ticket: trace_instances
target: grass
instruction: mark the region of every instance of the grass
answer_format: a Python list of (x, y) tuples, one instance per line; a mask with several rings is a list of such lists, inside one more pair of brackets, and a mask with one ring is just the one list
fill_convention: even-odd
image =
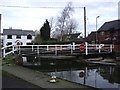
[(2, 64), (2, 65), (7, 64), (12, 64), (10, 65), (15, 64), (15, 61), (17, 58), (18, 60), (20, 55), (16, 55), (10, 54), (8, 55), (4, 58), (1, 60)]

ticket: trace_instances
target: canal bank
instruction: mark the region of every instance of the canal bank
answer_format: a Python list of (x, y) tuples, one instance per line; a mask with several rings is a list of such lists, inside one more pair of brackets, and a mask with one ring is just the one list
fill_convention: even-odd
[(26, 81), (34, 85), (36, 85), (42, 88), (47, 88), (45, 89), (50, 88), (48, 89), (53, 88), (80, 88), (84, 89), (82, 88), (92, 90), (97, 90), (97, 89), (90, 87), (79, 84), (74, 83), (67, 81), (57, 78), (57, 82), (55, 83), (51, 83), (48, 81), (52, 78), (44, 73), (33, 70), (27, 68), (21, 67), (23, 66), (11, 65), (3, 65), (2, 70), (7, 72), (13, 75)]

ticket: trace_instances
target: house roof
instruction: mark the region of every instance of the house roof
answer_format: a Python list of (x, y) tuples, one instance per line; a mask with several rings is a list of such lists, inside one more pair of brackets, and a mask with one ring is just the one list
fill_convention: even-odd
[(90, 39), (91, 38), (95, 38), (96, 36), (96, 31), (92, 31), (88, 36), (87, 38)]
[(35, 36), (35, 32), (31, 30), (27, 30), (17, 29), (3, 29), (3, 35), (25, 35), (32, 34), (30, 35)]
[(117, 20), (106, 22), (98, 29), (98, 32), (103, 31), (107, 31), (112, 29), (116, 30), (120, 29), (120, 19)]
[(96, 31), (92, 31), (88, 36), (86, 39), (86, 41), (95, 41), (96, 37)]
[(72, 34), (66, 34), (62, 37), (65, 37), (70, 36), (70, 39), (75, 39), (82, 33), (76, 33)]
[(83, 38), (80, 37), (79, 39), (78, 36), (82, 33), (75, 33), (73, 34), (67, 34), (63, 35), (63, 39), (66, 40), (68, 40), (74, 42), (81, 42), (79, 43), (83, 42)]

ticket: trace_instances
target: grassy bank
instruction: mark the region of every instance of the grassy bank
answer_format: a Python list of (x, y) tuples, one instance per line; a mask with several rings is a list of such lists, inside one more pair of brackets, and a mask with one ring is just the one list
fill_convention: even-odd
[(9, 55), (8, 55), (4, 58), (2, 60), (2, 65), (6, 64), (10, 65), (9, 64), (13, 65), (16, 64), (20, 65), (18, 64), (22, 64), (22, 57), (23, 56), (19, 55), (15, 54), (17, 55), (11, 54)]

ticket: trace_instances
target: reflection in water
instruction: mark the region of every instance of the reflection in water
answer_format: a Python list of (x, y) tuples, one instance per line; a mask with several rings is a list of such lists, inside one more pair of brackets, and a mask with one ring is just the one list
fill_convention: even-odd
[[(120, 80), (119, 76), (120, 76), (119, 68), (114, 67), (110, 66), (100, 66), (94, 69), (88, 68), (90, 67), (85, 67), (84, 69), (74, 70), (71, 69), (67, 71), (57, 71), (56, 69), (56, 72), (53, 73), (58, 77), (69, 81), (78, 83), (83, 84), (94, 87), (99, 88), (119, 88), (120, 90)], [(81, 72), (85, 72), (85, 76), (83, 73), (83, 77), (81, 76), (80, 75)], [(47, 73), (50, 75), (51, 75), (51, 72)]]
[[(42, 71), (46, 72), (50, 72), (48, 74), (52, 76), (53, 75), (55, 75), (60, 78), (73, 82), (82, 84), (98, 88), (118, 88), (116, 89), (120, 90), (120, 77), (119, 79), (120, 74), (120, 70), (119, 66), (106, 66), (90, 65), (83, 62), (81, 61), (83, 60), (79, 60), (79, 63), (78, 60), (74, 61), (70, 60), (46, 60), (48, 59), (43, 60), (37, 57), (36, 58), (34, 57), (28, 57), (26, 58), (28, 59), (24, 58), (23, 57), (25, 63), (26, 61), (27, 61), (27, 65), (26, 62), (25, 64), (24, 62), (25, 66), (33, 69)], [(37, 63), (38, 65), (39, 66), (35, 65), (31, 65), (31, 63), (32, 61), (32, 64)]]

